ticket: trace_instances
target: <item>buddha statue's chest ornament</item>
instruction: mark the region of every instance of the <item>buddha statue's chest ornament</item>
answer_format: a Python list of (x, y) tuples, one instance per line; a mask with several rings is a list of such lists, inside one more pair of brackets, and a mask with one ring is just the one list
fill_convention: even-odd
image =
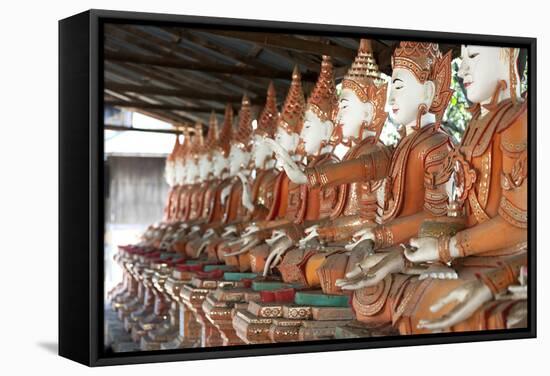
[(496, 214), (496, 205), (490, 205), (489, 198), (495, 195), (500, 195), (500, 190), (510, 190), (521, 186), (525, 175), (521, 173), (523, 167), (521, 161), (514, 170), (514, 174), (502, 172), (498, 173), (502, 169), (503, 157), (507, 155), (515, 157), (526, 151), (526, 141), (515, 142), (501, 136), (500, 132), (507, 128), (522, 113), (522, 104), (513, 104), (511, 100), (505, 100), (484, 116), (480, 117), (479, 109), (473, 109), (474, 115), (467, 129), (460, 144), (449, 157), (447, 162), (452, 172), (455, 184), (455, 201), (462, 206), (467, 206), (467, 212), (471, 217), (470, 222), (484, 223)]
[[(446, 194), (442, 188), (450, 176), (439, 173), (444, 169), (444, 163), (453, 147), (448, 135), (438, 129), (437, 124), (432, 124), (412, 133), (400, 141), (393, 155), (389, 175), (384, 183), (383, 207), (385, 211), (381, 220), (386, 221), (394, 219), (404, 213), (411, 214), (425, 208), (436, 214), (440, 215), (444, 213), (447, 199)], [(410, 197), (415, 195), (417, 199)]]
[[(343, 210), (336, 209), (332, 216), (344, 216), (359, 215), (363, 218), (376, 223), (380, 210), (384, 208), (384, 195), (378, 194), (385, 186), (384, 182), (385, 178), (376, 180), (365, 180), (357, 181), (342, 185), (340, 193), (339, 202)], [(376, 170), (383, 171), (386, 167), (387, 162), (390, 158), (390, 151), (379, 141), (374, 137), (368, 137), (361, 142), (350, 149), (343, 158), (343, 161), (349, 161), (372, 153), (376, 154), (380, 152), (384, 154), (385, 158), (374, 158), (372, 166), (365, 166), (365, 168), (372, 168)]]
[[(323, 219), (329, 217), (334, 211), (338, 202), (341, 186), (328, 186), (320, 188), (309, 188), (309, 195), (307, 204), (310, 209), (306, 215), (306, 219)], [(328, 153), (315, 158), (309, 165), (313, 167), (317, 166), (321, 167), (322, 166), (334, 164), (339, 162), (338, 158), (331, 153)], [(301, 186), (307, 189), (306, 184)]]

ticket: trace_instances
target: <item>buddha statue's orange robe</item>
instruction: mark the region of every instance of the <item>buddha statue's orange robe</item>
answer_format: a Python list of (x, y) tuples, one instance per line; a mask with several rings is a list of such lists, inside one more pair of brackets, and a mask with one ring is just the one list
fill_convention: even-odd
[[(480, 117), (480, 111), (476, 112), (465, 133), (461, 143), (453, 152), (449, 160), (456, 173), (457, 184), (459, 188), (459, 202), (463, 204), (466, 214), (466, 229), (456, 233), (457, 245), (462, 257), (455, 259), (451, 265), (459, 273), (459, 280), (438, 280), (428, 279), (421, 281), (414, 277), (398, 274), (389, 276), (378, 286), (357, 291), (352, 302), (359, 320), (369, 323), (393, 322), (403, 334), (424, 332), (416, 327), (420, 319), (430, 319), (446, 312), (432, 313), (429, 308), (437, 299), (448, 294), (451, 290), (473, 278), (480, 278), (490, 285), (495, 292), (504, 288), (516, 278), (521, 265), (525, 265), (526, 259), (527, 221), (527, 120), (526, 103), (513, 104), (510, 100), (506, 100), (490, 108), (486, 116)], [(499, 309), (499, 304), (492, 302), (479, 309), (469, 320), (448, 330), (477, 330), (505, 325), (506, 310)], [(451, 304), (445, 310), (453, 309)]]
[[(251, 200), (254, 208), (251, 212), (242, 205), (242, 184), (240, 180), (236, 181), (233, 189), (227, 215), (228, 220), (225, 224), (226, 226), (233, 225), (237, 227), (237, 233), (241, 233), (248, 225), (254, 221), (268, 221), (273, 219), (276, 215), (279, 204), (278, 199), (280, 195), (281, 186), (284, 179), (280, 172), (273, 168), (269, 169), (258, 169), (253, 182), (251, 192)], [(234, 251), (229, 245), (234, 239), (227, 240), (220, 238), (208, 244), (208, 250), (209, 258), (213, 261), (223, 261), (228, 264), (238, 266), (240, 270), (244, 271), (249, 270), (250, 266), (249, 257), (247, 253), (239, 256), (226, 257), (225, 254)]]
[[(373, 137), (367, 137), (349, 149), (341, 163), (330, 164), (306, 169), (306, 174), (311, 186), (329, 187), (339, 185), (339, 191), (336, 205), (330, 215), (331, 221), (319, 227), (317, 231), (326, 251), (313, 256), (313, 263), (320, 265), (316, 272), (320, 285), (325, 293), (332, 294), (341, 292), (334, 284), (336, 279), (343, 278), (350, 260), (355, 260), (343, 247), (352, 237), (354, 233), (366, 226), (374, 226), (381, 209), (377, 193), (382, 184), (382, 180), (387, 174), (391, 158), (391, 150)], [(310, 278), (310, 283), (317, 285), (317, 278)]]

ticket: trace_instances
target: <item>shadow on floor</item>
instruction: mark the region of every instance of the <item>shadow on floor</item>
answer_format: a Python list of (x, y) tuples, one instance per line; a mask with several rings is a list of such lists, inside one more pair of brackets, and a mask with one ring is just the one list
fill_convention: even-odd
[(58, 353), (58, 343), (56, 342), (40, 342), (36, 344), (39, 345), (37, 346), (55, 355), (59, 354)]

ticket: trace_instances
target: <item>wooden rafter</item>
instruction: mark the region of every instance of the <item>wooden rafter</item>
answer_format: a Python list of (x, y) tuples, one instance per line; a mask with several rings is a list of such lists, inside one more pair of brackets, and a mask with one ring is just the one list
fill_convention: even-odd
[[(131, 53), (120, 53), (105, 51), (104, 56), (105, 60), (110, 61), (115, 61), (138, 64), (173, 68), (206, 72), (257, 77), (274, 78), (287, 79), (291, 76), (292, 72), (283, 70), (254, 68), (250, 67), (232, 66), (227, 64), (207, 63), (201, 63), (181, 60), (181, 59), (165, 57), (154, 57)], [(315, 75), (310, 73), (304, 73), (301, 78), (306, 81), (315, 81)]]
[[(200, 112), (205, 113), (209, 113), (214, 109), (210, 107), (202, 107), (185, 105), (169, 104), (155, 104), (142, 102), (132, 101), (126, 101), (110, 99), (106, 99), (104, 102), (105, 104), (117, 107), (130, 108), (161, 110), (192, 112), (196, 113)], [(219, 108), (217, 111), (220, 112)]]
[[(189, 58), (197, 62), (203, 62), (216, 63), (216, 60), (202, 52), (185, 47), (180, 44), (175, 42), (171, 42), (132, 26), (124, 26), (114, 30), (119, 32), (119, 37), (126, 38), (127, 42), (130, 38), (130, 40), (141, 43), (142, 48), (146, 48), (151, 52), (164, 57), (171, 57), (178, 58), (182, 56)], [(235, 77), (225, 74), (210, 73), (212, 77), (222, 82), (226, 82), (247, 91), (259, 95), (263, 95), (268, 83), (268, 80), (258, 78), (250, 79), (246, 77)], [(125, 33), (121, 37), (120, 33)], [(189, 72), (184, 75), (189, 76)]]
[(338, 45), (328, 44), (318, 41), (307, 40), (294, 37), (295, 36), (270, 33), (254, 33), (237, 31), (215, 30), (204, 30), (210, 33), (231, 38), (236, 38), (256, 43), (261, 46), (274, 47), (319, 55), (326, 55), (346, 59), (353, 59), (357, 55), (355, 51)]

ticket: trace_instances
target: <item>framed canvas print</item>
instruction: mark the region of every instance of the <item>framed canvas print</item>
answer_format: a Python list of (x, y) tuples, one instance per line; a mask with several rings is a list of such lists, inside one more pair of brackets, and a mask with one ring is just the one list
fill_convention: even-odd
[(103, 365), (524, 338), (536, 336), (535, 297), (536, 231), (535, 109), (536, 39), (528, 38), (387, 29), (91, 10), (59, 21), (59, 161), (60, 165), (59, 354), (87, 365)]

